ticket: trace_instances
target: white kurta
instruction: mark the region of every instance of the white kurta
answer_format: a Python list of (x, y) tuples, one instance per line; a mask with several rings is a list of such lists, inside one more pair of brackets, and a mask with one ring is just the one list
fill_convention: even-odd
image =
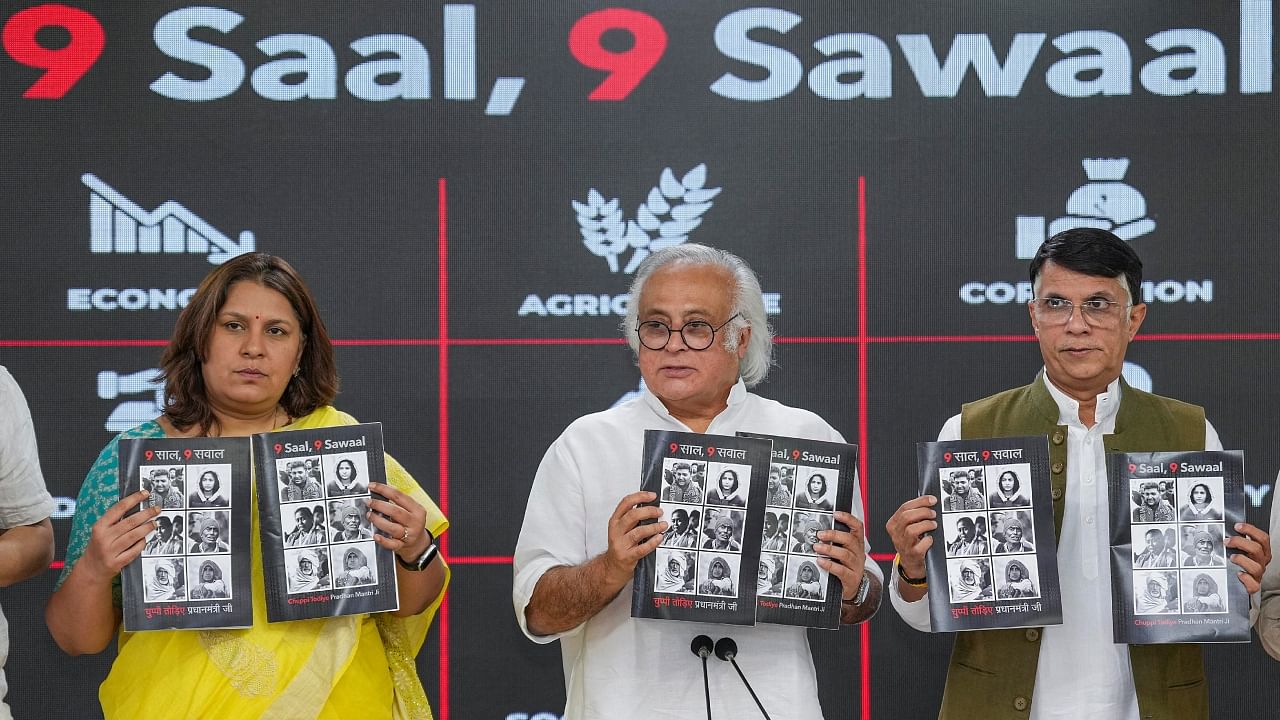
[[(514, 559), (513, 607), (522, 631), (537, 643), (561, 642), (567, 699), (566, 720), (685, 720), (705, 714), (701, 661), (688, 649), (693, 636), (733, 637), (739, 647), (737, 662), (774, 720), (816, 720), (821, 718), (814, 667), (804, 629), (763, 624), (747, 627), (630, 618), (631, 584), (594, 617), (568, 632), (544, 637), (529, 634), (524, 612), (538, 580), (551, 567), (580, 564), (607, 550), (607, 521), (622, 497), (640, 488), (644, 429), (690, 431), (669, 414), (658, 399), (648, 392), (612, 409), (579, 418), (551, 445), (537, 471)], [(841, 436), (817, 415), (750, 394), (740, 380), (729, 393), (728, 406), (708, 427), (708, 434), (731, 435), (744, 431), (843, 443)], [(731, 665), (711, 657), (708, 668), (714, 718), (751, 718), (760, 713)], [(863, 517), (860, 494), (855, 487), (852, 514)], [(868, 560), (866, 570), (881, 578), (880, 568)], [(738, 581), (755, 582), (755, 571)]]
[[(41, 470), (32, 420), (24, 395), (6, 368), (0, 367), (0, 530), (37, 523), (49, 517), (54, 509), (54, 502), (46, 488)], [(7, 621), (0, 612), (0, 718), (10, 718), (10, 710), (4, 700), (7, 689), (3, 668), (8, 656), (9, 640)]]

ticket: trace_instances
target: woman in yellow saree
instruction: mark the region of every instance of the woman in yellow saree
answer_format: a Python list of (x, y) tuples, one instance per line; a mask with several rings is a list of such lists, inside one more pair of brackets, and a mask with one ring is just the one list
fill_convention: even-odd
[[(377, 530), (374, 541), (398, 554), (399, 612), (267, 623), (257, 513), (253, 511), (252, 554), (254, 625), (246, 630), (180, 630), (119, 633), (119, 654), (99, 692), (105, 718), (165, 716), (201, 718), (431, 718), (431, 712), (414, 663), (448, 582), (449, 569), (434, 551), (434, 541), (449, 525), (439, 509), (399, 463), (387, 456), (387, 486), (371, 482), (370, 489), (386, 500), (370, 500), (370, 521)], [(209, 274), (182, 315), (160, 365), (167, 384), (165, 415), (123, 433), (104, 448), (81, 488), (65, 568), (46, 610), (46, 620), (58, 645), (71, 654), (101, 652), (116, 634), (120, 623), (120, 569), (140, 555), (160, 508), (150, 508), (126, 517), (125, 510), (143, 504), (145, 490), (120, 500), (116, 478), (119, 438), (247, 435), (274, 430), (315, 428), (356, 423), (356, 419), (329, 406), (338, 388), (332, 347), (308, 290), (288, 263), (266, 254), (240, 255)]]

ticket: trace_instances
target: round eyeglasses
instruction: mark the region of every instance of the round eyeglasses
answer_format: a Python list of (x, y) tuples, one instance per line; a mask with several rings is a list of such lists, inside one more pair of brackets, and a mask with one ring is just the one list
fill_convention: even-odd
[(705, 321), (697, 320), (689, 322), (677, 329), (673, 328), (662, 322), (652, 320), (639, 323), (635, 330), (640, 342), (645, 348), (656, 351), (665, 350), (673, 333), (678, 333), (686, 347), (692, 350), (699, 351), (709, 348), (714, 341), (715, 334), (735, 319), (739, 317), (741, 313), (736, 313), (719, 326), (713, 326)]
[(1064, 298), (1054, 297), (1032, 299), (1031, 303), (1038, 318), (1050, 325), (1067, 325), (1079, 306), (1082, 318), (1091, 326), (1102, 328), (1113, 327), (1119, 323), (1124, 311), (1133, 305), (1126, 304), (1101, 298), (1091, 298), (1078, 304)]

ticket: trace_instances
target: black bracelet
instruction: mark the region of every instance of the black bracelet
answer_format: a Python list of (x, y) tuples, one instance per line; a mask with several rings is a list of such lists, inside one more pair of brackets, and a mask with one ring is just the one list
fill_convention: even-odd
[(406, 562), (400, 557), (398, 553), (395, 554), (397, 563), (404, 569), (415, 572), (422, 571), (427, 567), (435, 560), (439, 553), (439, 547), (432, 542), (426, 549), (414, 562)]
[(924, 587), (928, 585), (927, 575), (920, 578), (912, 578), (907, 576), (900, 561), (900, 556), (897, 556), (894, 563), (900, 580), (914, 587)]

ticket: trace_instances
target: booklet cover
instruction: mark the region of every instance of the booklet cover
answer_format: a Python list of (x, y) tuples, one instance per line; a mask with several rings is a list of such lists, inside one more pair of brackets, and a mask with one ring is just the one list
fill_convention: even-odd
[(932, 631), (939, 632), (1062, 625), (1062, 613), (1053, 518), (1047, 438), (1040, 436), (918, 443), (921, 494), (936, 495), (939, 525), (926, 558)]
[(837, 509), (851, 512), (856, 485), (857, 449), (856, 445), (739, 432), (743, 436), (770, 439), (773, 446), (766, 487), (762, 542), (757, 581), (756, 621), (766, 623), (792, 625), (835, 630), (839, 625), (843, 587), (839, 579), (819, 567), (813, 547), (817, 532), (829, 529), (848, 530), (847, 525), (835, 521), (833, 511)]
[(121, 498), (145, 488), (152, 494), (131, 515), (146, 507), (161, 507), (154, 531), (148, 536), (142, 554), (122, 570), (123, 624), (126, 631), (173, 629), (241, 628), (252, 626), (250, 533), (252, 529), (250, 438), (144, 438), (120, 440), (118, 477)]
[(1241, 450), (1112, 454), (1108, 456), (1111, 516), (1111, 570), (1115, 642), (1138, 644), (1198, 642), (1249, 642), (1249, 597), (1225, 551), (1225, 538), (1234, 533), (1234, 523), (1245, 521), (1244, 462)]
[(666, 431), (646, 430), (641, 489), (655, 492), (669, 527), (659, 548), (636, 564), (633, 587), (632, 617), (750, 625), (755, 623), (756, 586), (752, 578), (760, 557), (766, 474), (769, 467), (771, 442), (761, 439)]
[(370, 499), (383, 499), (370, 493), (369, 482), (386, 483), (381, 423), (362, 424), (253, 435), (266, 602), (269, 622), (398, 610), (398, 592), (394, 554), (373, 541), (374, 528), (367, 516)]

